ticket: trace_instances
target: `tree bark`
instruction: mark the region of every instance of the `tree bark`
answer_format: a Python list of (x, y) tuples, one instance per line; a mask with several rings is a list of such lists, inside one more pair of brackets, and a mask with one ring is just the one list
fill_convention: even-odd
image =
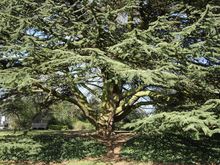
[(130, 139), (134, 137), (136, 135), (135, 133), (127, 132), (115, 132), (114, 129), (113, 125), (107, 125), (109, 126), (104, 128), (106, 129), (102, 129), (98, 130), (98, 140), (102, 141), (100, 142), (105, 145), (107, 150), (106, 157), (106, 158), (110, 159), (114, 159), (115, 160), (120, 159), (120, 152), (123, 145), (126, 142)]

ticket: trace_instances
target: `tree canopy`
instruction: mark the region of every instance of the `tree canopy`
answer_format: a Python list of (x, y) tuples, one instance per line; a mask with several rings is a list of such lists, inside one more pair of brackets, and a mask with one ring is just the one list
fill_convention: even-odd
[(49, 99), (58, 99), (68, 101), (78, 106), (85, 116), (96, 128), (101, 138), (108, 139), (113, 136), (115, 122), (121, 121), (131, 112), (140, 108), (144, 109), (148, 105), (152, 105), (155, 109), (151, 116), (130, 125), (150, 133), (155, 133), (167, 131), (186, 132), (196, 137), (203, 134), (211, 136), (220, 132), (220, 116), (219, 110), (220, 88), (219, 84), (220, 74), (220, 33), (220, 3), (216, 0), (190, 1), (184, 0), (180, 1), (170, 0), (165, 1), (155, 0), (122, 0), (118, 1), (96, 0), (37, 0), (10, 0), (12, 1), (2, 0), (0, 4), (0, 84), (3, 89), (16, 90), (27, 92), (42, 92), (47, 93)]

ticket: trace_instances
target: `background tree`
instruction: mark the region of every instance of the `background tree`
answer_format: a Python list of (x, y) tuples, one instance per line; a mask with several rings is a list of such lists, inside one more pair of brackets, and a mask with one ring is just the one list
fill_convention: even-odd
[(83, 130), (91, 130), (95, 131), (94, 130), (93, 124), (92, 126), (83, 115), (79, 109), (73, 104), (69, 102), (65, 101), (57, 101), (57, 102), (53, 104), (50, 108), (51, 108), (50, 112), (49, 112), (52, 118), (51, 119), (48, 124), (49, 124), (49, 129), (66, 129)]
[(0, 98), (0, 103), (1, 103), (0, 107), (0, 111), (1, 113), (6, 115), (9, 121), (9, 126), (14, 129), (30, 129), (32, 125), (32, 123), (38, 115), (42, 118), (46, 116), (50, 113), (51, 109), (50, 105), (51, 106), (57, 99), (50, 99), (47, 97), (42, 93), (24, 93), (12, 91), (5, 91), (5, 96)]

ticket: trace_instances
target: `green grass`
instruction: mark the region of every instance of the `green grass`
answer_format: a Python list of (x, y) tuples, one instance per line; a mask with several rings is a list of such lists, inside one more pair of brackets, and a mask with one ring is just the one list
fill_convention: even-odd
[(86, 138), (82, 138), (73, 136), (65, 136), (69, 132), (53, 131), (30, 131), (27, 135), (23, 135), (23, 132), (17, 132), (14, 134), (10, 130), (9, 132), (3, 131), (0, 134), (0, 160), (11, 160), (15, 161), (19, 160), (28, 161), (40, 161), (49, 162), (53, 161), (60, 162), (64, 160), (77, 159), (82, 159), (86, 157), (96, 157), (101, 155), (105, 152), (105, 148), (94, 140)]
[[(71, 161), (66, 161), (59, 163), (50, 163), (50, 165), (154, 165), (153, 163), (149, 162), (149, 163), (130, 161), (109, 161), (93, 160), (69, 160)], [(8, 161), (6, 162), (7, 161), (1, 162), (0, 160), (0, 164), (3, 165), (34, 165), (32, 164), (39, 165), (47, 165), (42, 162), (19, 162), (21, 161), (17, 162)]]
[[(31, 130), (33, 131), (28, 131), (27, 133), (28, 135), (32, 135), (47, 134), (54, 134), (61, 133), (65, 133), (65, 131), (61, 131), (57, 130), (58, 131), (54, 130)], [(0, 130), (0, 137), (2, 137), (10, 135), (16, 136), (23, 135), (25, 131), (21, 131), (5, 130)]]
[(25, 133), (30, 136), (41, 135), (56, 135), (58, 134), (67, 135), (78, 131), (64, 130), (36, 130), (24, 131), (26, 130), (21, 131), (5, 130), (0, 130), (0, 137), (11, 136), (20, 136), (25, 134)]
[(11, 135), (19, 135), (23, 132), (20, 131), (17, 131), (15, 134), (13, 131), (9, 131), (1, 130), (0, 133), (0, 137)]
[(180, 136), (168, 135), (162, 136), (141, 136), (137, 138), (131, 140), (124, 145), (121, 155), (125, 158), (139, 161), (141, 160), (147, 162), (149, 161), (161, 163), (180, 164), (220, 164), (220, 135), (211, 137), (213, 138), (205, 137), (201, 140), (192, 140), (192, 139)]
[[(83, 164), (94, 165), (92, 164), (102, 165), (106, 164), (105, 161), (99, 161), (99, 158), (104, 155), (106, 151), (104, 146), (94, 140), (86, 138), (77, 137), (69, 131), (38, 130), (34, 131), (30, 131), (25, 136), (22, 131), (17, 131), (14, 135), (13, 131), (0, 131), (0, 160), (8, 161), (10, 160), (14, 161), (49, 162), (61, 162), (66, 161), (73, 165), (75, 162)], [(166, 163), (175, 164), (175, 163), (182, 164), (220, 164), (220, 134), (211, 138), (206, 137), (202, 140), (194, 140), (186, 138), (168, 135), (164, 136), (141, 136), (127, 142), (123, 147), (121, 153), (121, 157), (125, 160), (130, 160), (131, 162), (123, 162), (131, 165), (135, 161), (137, 162), (133, 164), (141, 164), (141, 162), (154, 162), (168, 164)], [(97, 158), (94, 160), (83, 160), (86, 158)], [(117, 165), (116, 161), (112, 163)], [(113, 162), (109, 162), (107, 164), (111, 163)]]

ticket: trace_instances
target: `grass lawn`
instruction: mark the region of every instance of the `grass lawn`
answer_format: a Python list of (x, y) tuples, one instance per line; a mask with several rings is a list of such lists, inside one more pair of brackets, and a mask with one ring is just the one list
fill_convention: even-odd
[(153, 163), (148, 163), (133, 161), (124, 161), (126, 160), (122, 161), (123, 160), (119, 161), (105, 161), (101, 160), (103, 161), (96, 159), (97, 160), (92, 159), (94, 160), (83, 159), (85, 160), (71, 160), (59, 163), (51, 163), (47, 164), (43, 163), (29, 162), (1, 162), (0, 160), (0, 164), (3, 165), (34, 165), (32, 164), (37, 165), (153, 165)]
[[(59, 163), (48, 163), (51, 165), (151, 165), (151, 163), (143, 163), (135, 161), (131, 162), (132, 161), (127, 161), (123, 160), (119, 161), (101, 160), (98, 158), (84, 158), (81, 160), (76, 159), (72, 160), (66, 161)], [(18, 139), (26, 138), (26, 136), (33, 136), (33, 137), (43, 135), (51, 135), (62, 134), (64, 135), (76, 132), (74, 131), (63, 131), (45, 130), (37, 130), (29, 131), (25, 137), (24, 135), (23, 137), (24, 131), (15, 131), (17, 132), (11, 131), (3, 130), (1, 131), (0, 132), (0, 139), (5, 139), (13, 137), (16, 141), (16, 143), (20, 143)], [(39, 165), (44, 165), (44, 163), (40, 163), (34, 162), (34, 163), (30, 161), (25, 162), (19, 161), (0, 161), (0, 165), (30, 165), (34, 164)], [(21, 145), (24, 145), (25, 143), (24, 144), (22, 143)]]
[[(27, 133), (28, 135), (32, 135), (47, 134), (57, 134), (61, 133), (63, 134), (71, 132), (69, 131), (52, 130), (30, 130), (32, 131), (28, 131)], [(3, 136), (11, 135), (15, 136), (24, 134), (24, 131), (20, 131), (6, 130), (0, 130), (0, 137)]]
[[(12, 131), (0, 131), (0, 165), (25, 165), (30, 164), (43, 165), (43, 163), (30, 163), (31, 162), (44, 162), (53, 165), (131, 165), (154, 165), (150, 162), (157, 162), (154, 164), (183, 164), (181, 165), (190, 164), (220, 164), (220, 135), (210, 138), (205, 138), (202, 140), (194, 140), (187, 138), (180, 138), (176, 136), (141, 136), (128, 141), (123, 147), (120, 154), (122, 161), (110, 161), (102, 158), (106, 152), (106, 148), (95, 140), (90, 138), (83, 138), (78, 136), (79, 131), (68, 131), (38, 130), (33, 130), (24, 135), (24, 131), (18, 131), (15, 133)], [(26, 160), (29, 163), (25, 163)], [(55, 162), (57, 163), (50, 163)]]
[(24, 135), (25, 132), (27, 136), (28, 135), (32, 136), (39, 135), (70, 135), (79, 134), (81, 132), (86, 133), (84, 132), (89, 132), (85, 130), (81, 131), (77, 130), (35, 130), (25, 131), (21, 131), (17, 130), (19, 131), (7, 130), (0, 130), (0, 137), (11, 136), (15, 136)]
[[(24, 133), (24, 131), (19, 131), (5, 130), (0, 130), (0, 137), (11, 136), (16, 136), (23, 135)], [(26, 134), (31, 135), (47, 134), (53, 134), (59, 131), (47, 130), (32, 130), (34, 131), (30, 131)]]

